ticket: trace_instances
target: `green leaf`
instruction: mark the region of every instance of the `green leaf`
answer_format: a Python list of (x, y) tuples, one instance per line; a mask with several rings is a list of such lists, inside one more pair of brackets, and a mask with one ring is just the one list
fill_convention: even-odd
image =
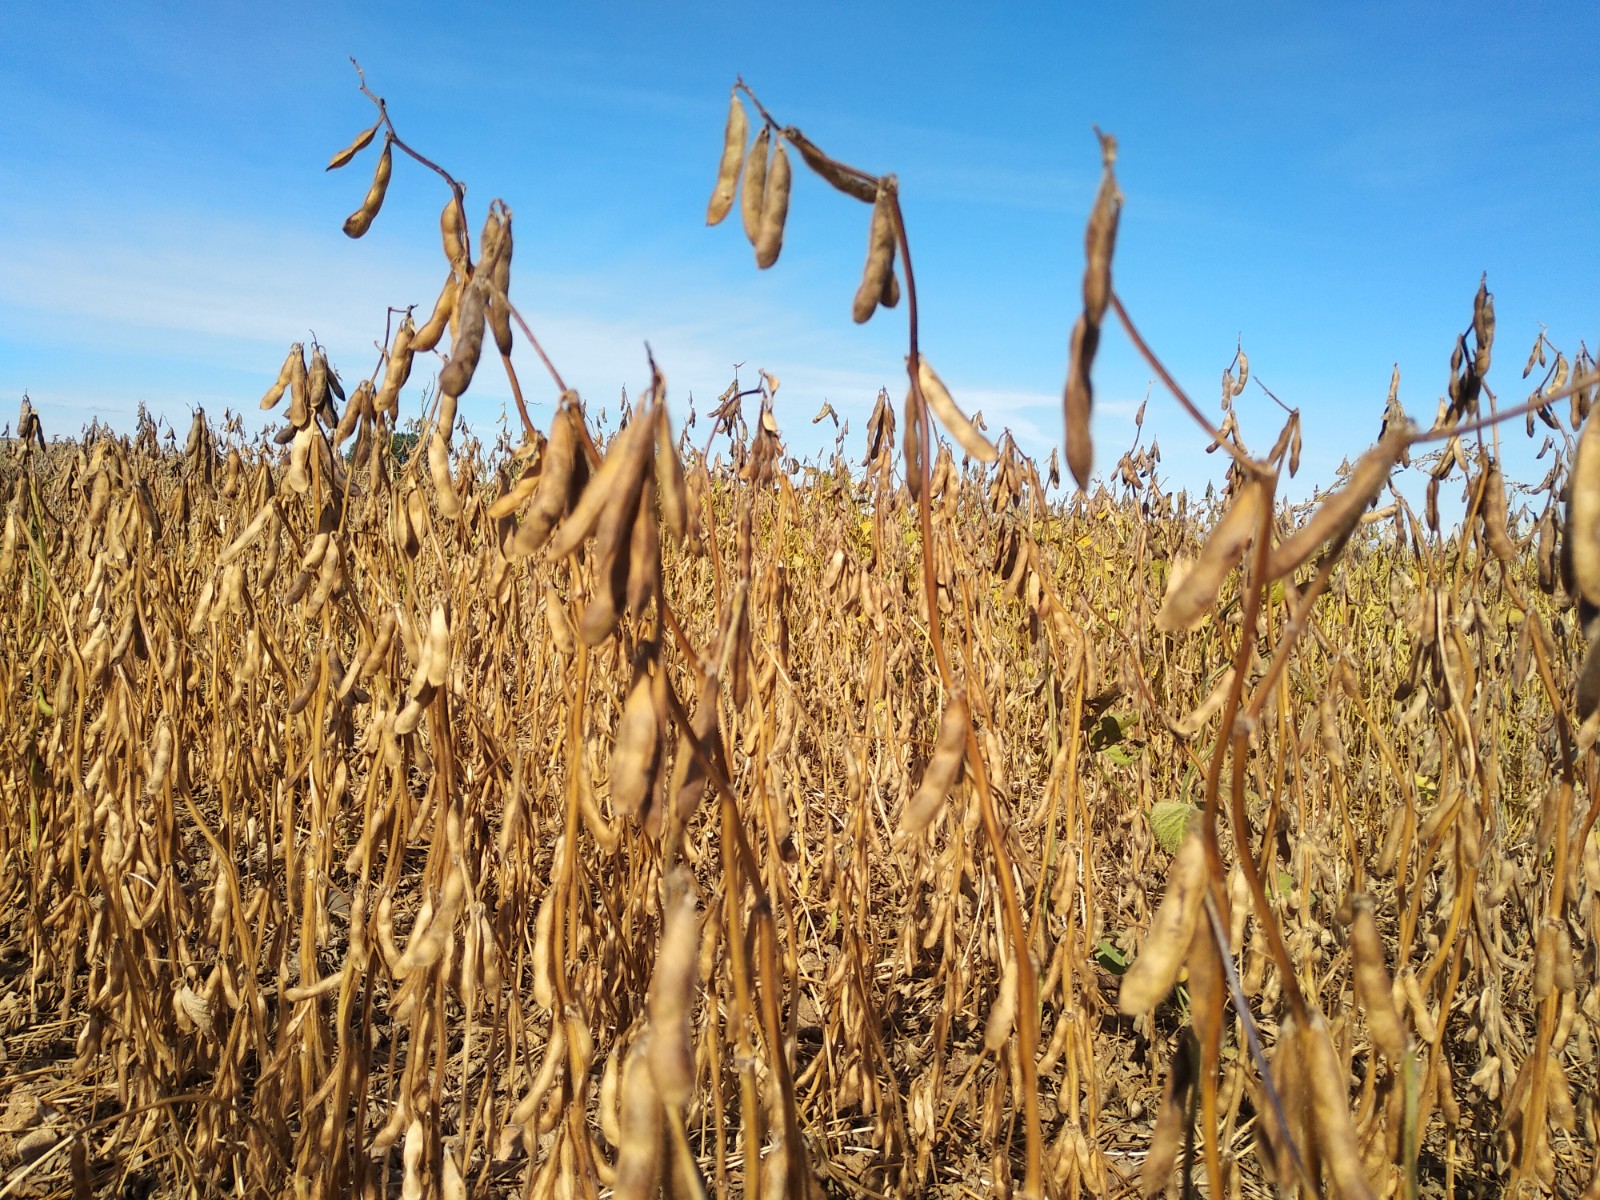
[(1089, 738), (1090, 746), (1097, 751), (1101, 751), (1122, 741), (1124, 736), (1122, 727), (1114, 716), (1108, 713), (1102, 716)]
[(1108, 747), (1104, 752), (1107, 758), (1115, 764), (1123, 766), (1131, 765), (1138, 757), (1138, 749), (1131, 749), (1123, 745), (1119, 744)]
[(1094, 960), (1103, 968), (1112, 973), (1122, 975), (1131, 963), (1129, 957), (1110, 937), (1100, 939), (1093, 952)]
[(1190, 820), (1199, 809), (1189, 801), (1168, 799), (1157, 802), (1152, 808), (1149, 819), (1152, 831), (1159, 846), (1169, 854), (1176, 854), (1188, 832)]

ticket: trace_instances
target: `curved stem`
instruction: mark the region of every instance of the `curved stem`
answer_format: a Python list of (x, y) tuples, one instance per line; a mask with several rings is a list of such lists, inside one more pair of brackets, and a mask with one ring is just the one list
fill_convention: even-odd
[[(527, 323), (505, 293), (495, 290), (494, 295), (505, 299), (508, 313), (515, 321), (545, 366), (558, 390), (564, 395), (568, 390), (560, 374)], [(524, 410), (523, 419), (527, 424), (527, 416)]]
[[(388, 114), (385, 101), (370, 90), (366, 82), (364, 73), (357, 60), (352, 56), (350, 60), (358, 76), (360, 91), (378, 107), (380, 114), (380, 122), (387, 131), (389, 141), (416, 162), (439, 175), (451, 189), (458, 206), (463, 206), (465, 187), (440, 166), (412, 148), (399, 137)], [(462, 209), (464, 237), (465, 236), (464, 209)]]

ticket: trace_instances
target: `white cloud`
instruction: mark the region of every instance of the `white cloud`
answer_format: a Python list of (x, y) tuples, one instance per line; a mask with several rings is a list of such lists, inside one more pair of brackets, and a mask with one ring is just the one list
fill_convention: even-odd
[[(141, 401), (180, 428), (192, 407), (242, 412), (251, 428), (269, 419), (255, 407), (291, 342), (320, 338), (348, 384), (374, 368), (388, 304), (416, 302), (426, 313), (444, 276), (441, 262), (375, 234), (354, 259), (343, 235), (190, 213), (188, 217), (72, 223), (95, 232), (67, 237), (0, 237), (0, 320), (10, 336), (34, 345), (26, 375), (0, 364), (0, 389), (30, 387), (52, 430), (61, 432), (96, 415), (126, 428)], [(831, 450), (834, 428), (808, 424), (825, 400), (851, 425), (846, 451), (859, 456), (868, 413), (880, 387), (901, 401), (905, 386), (902, 352), (889, 328), (861, 330), (781, 303), (771, 288), (725, 286), (706, 265), (632, 261), (580, 275), (541, 274), (530, 263), (513, 286), (531, 326), (569, 385), (595, 410), (614, 414), (621, 387), (635, 394), (648, 383), (647, 341), (667, 378), (676, 418), (686, 418), (690, 395), (703, 418), (742, 358), (741, 383), (753, 386), (762, 367), (782, 381), (776, 410), (791, 452), (803, 457)], [(1024, 451), (1043, 459), (1060, 440), (1060, 393), (1005, 385), (960, 356), (941, 360), (941, 373), (966, 412), (981, 412), (994, 439), (1008, 428)], [(463, 414), (489, 441), (502, 413), (517, 427), (509, 386), (491, 352), (463, 404)], [(542, 364), (520, 338), (515, 360), (531, 416), (542, 426), (557, 393)], [(1109, 396), (1096, 407), (1097, 435), (1122, 442), (1109, 423), (1129, 423), (1138, 402)], [(415, 416), (423, 389), (438, 364), (418, 362), (401, 413)], [(0, 229), (50, 229), (47, 221), (0, 221)], [(650, 278), (670, 278), (672, 286), (640, 287)]]
[[(31, 347), (29, 366), (0, 367), (0, 387), (30, 387), (42, 410), (129, 423), (140, 401), (178, 423), (195, 404), (255, 414), (255, 400), (271, 381), (290, 342), (320, 339), (348, 382), (373, 368), (390, 303), (419, 302), (425, 315), (445, 274), (429, 255), (416, 255), (416, 265), (398, 264), (379, 249), (359, 272), (352, 269), (343, 238), (217, 218), (200, 221), (125, 221), (117, 230), (62, 237), (0, 238), (0, 317), (7, 336)], [(848, 327), (836, 333), (744, 290), (731, 293), (705, 278), (643, 295), (637, 281), (660, 264), (625, 264), (605, 272), (566, 277), (528, 270), (518, 276), (525, 316), (566, 381), (595, 407), (613, 410), (621, 386), (636, 392), (648, 383), (647, 341), (668, 378), (675, 407), (682, 414), (691, 391), (702, 414), (731, 378), (736, 359), (746, 359), (740, 378), (750, 387), (763, 367), (783, 381), (779, 405), (787, 427), (800, 425), (788, 412), (805, 406), (807, 419), (825, 397), (839, 408), (871, 402), (879, 386), (892, 385), (903, 369), (891, 356), (880, 371)], [(492, 421), (512, 402), (508, 384), (491, 354), (462, 406), (469, 421)], [(556, 393), (538, 357), (521, 345), (514, 360), (535, 420)], [(418, 362), (407, 399), (414, 405), (433, 368)], [(7, 228), (50, 228), (43, 222), (12, 221)]]

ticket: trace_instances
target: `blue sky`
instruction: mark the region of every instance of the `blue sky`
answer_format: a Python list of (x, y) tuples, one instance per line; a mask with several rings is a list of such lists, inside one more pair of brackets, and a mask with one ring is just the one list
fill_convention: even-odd
[[(807, 175), (797, 180), (781, 262), (759, 273), (736, 221), (704, 227), (731, 80), (741, 72), (771, 110), (842, 159), (899, 176), (921, 298), (923, 349), (960, 402), (1043, 458), (1060, 440), (1067, 335), (1079, 304), (1083, 226), (1099, 175), (1094, 123), (1119, 136), (1123, 211), (1114, 282), (1146, 336), (1194, 397), (1215, 415), (1220, 375), (1241, 336), (1257, 376), (1305, 414), (1302, 491), (1375, 439), (1391, 364), (1400, 363), (1407, 410), (1430, 421), (1481, 272), (1497, 297), (1498, 345), (1489, 383), (1509, 402), (1527, 394), (1518, 373), (1540, 326), (1569, 354), (1600, 339), (1595, 263), (1600, 260), (1600, 113), (1585, 64), (1600, 28), (1593, 6), (1371, 5), (546, 5), (441, 18), (442, 5), (8, 5), (0, 25), (0, 407), (6, 420), (26, 388), (53, 433), (71, 432), (96, 415), (126, 428), (139, 402), (183, 429), (193, 405), (255, 413), (289, 343), (319, 336), (348, 385), (374, 368), (388, 304), (430, 306), (446, 273), (436, 231), (443, 185), (402, 159), (373, 232), (352, 242), (339, 229), (366, 189), (373, 158), (324, 174), (326, 159), (374, 117), (346, 59), (357, 56), (406, 140), (466, 180), (474, 232), (491, 197), (515, 210), (513, 296), (566, 376), (598, 410), (647, 381), (643, 344), (653, 345), (680, 415), (691, 392), (704, 414), (738, 361), (780, 377), (779, 421), (801, 456), (825, 444), (808, 420), (826, 398), (851, 423), (850, 452), (859, 457), (876, 389), (904, 392), (905, 308), (855, 327), (848, 314), (866, 243), (867, 210)], [(1108, 468), (1127, 444), (1151, 373), (1112, 328), (1097, 370), (1097, 467)], [(1159, 390), (1147, 417), (1172, 480), (1199, 488), (1223, 466)], [(463, 408), (490, 441), (509, 393), (498, 371), (482, 371)], [(1246, 440), (1264, 450), (1279, 421), (1254, 385), (1239, 404)], [(517, 360), (536, 422), (546, 420), (553, 390), (524, 347)], [(401, 417), (417, 415), (426, 368), (419, 363)]]

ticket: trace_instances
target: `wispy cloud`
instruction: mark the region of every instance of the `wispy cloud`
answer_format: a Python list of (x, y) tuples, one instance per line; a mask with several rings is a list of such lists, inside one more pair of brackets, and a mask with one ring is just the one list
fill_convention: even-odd
[[(266, 222), (250, 223), (218, 218), (184, 221), (180, 231), (153, 219), (98, 236), (7, 238), (1, 235), (0, 318), (8, 337), (37, 346), (36, 362), (0, 364), (0, 387), (31, 387), (42, 409), (85, 420), (96, 414), (126, 425), (142, 400), (173, 413), (202, 404), (212, 411), (231, 406), (256, 421), (254, 400), (272, 379), (288, 343), (318, 337), (347, 380), (366, 374), (376, 362), (388, 304), (414, 302), (430, 306), (444, 273), (432, 264), (400, 265), (378, 253), (360, 273), (338, 268), (346, 243)], [(879, 386), (893, 385), (901, 367), (892, 356), (879, 365), (848, 328), (834, 332), (802, 313), (692, 277), (672, 290), (641, 295), (638, 263), (570, 277), (530, 270), (518, 278), (529, 300), (524, 313), (565, 378), (597, 408), (614, 410), (621, 387), (637, 390), (648, 382), (647, 341), (668, 377), (676, 409), (683, 414), (692, 393), (702, 414), (742, 359), (746, 387), (763, 367), (781, 379), (780, 410), (800, 441), (806, 418), (827, 398), (839, 406), (870, 403)], [(510, 388), (491, 355), (462, 406), (468, 421), (491, 421), (511, 404)], [(515, 356), (525, 393), (536, 413), (554, 394), (540, 363), (525, 347)], [(433, 371), (420, 362), (413, 376), (413, 399)]]

